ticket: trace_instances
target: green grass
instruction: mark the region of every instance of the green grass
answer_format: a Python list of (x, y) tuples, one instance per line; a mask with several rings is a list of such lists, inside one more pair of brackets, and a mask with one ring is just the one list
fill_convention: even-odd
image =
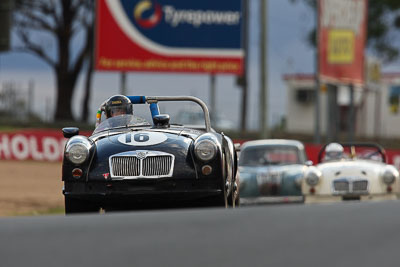
[(64, 206), (60, 206), (60, 207), (51, 208), (46, 210), (36, 210), (28, 212), (22, 213), (18, 213), (12, 215), (14, 216), (34, 216), (53, 215), (61, 215), (65, 214)]

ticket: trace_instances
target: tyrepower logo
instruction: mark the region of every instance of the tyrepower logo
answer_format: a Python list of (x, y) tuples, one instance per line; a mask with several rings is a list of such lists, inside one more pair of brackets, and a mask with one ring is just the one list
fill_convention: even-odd
[(173, 6), (167, 5), (163, 7), (165, 22), (173, 27), (177, 27), (181, 24), (187, 24), (191, 25), (195, 27), (199, 27), (203, 25), (218, 25), (235, 26), (239, 24), (241, 15), (239, 11), (226, 11), (204, 10), (181, 10), (175, 9)]
[(134, 17), (138, 24), (143, 28), (147, 29), (155, 27), (161, 21), (162, 17), (162, 12), (161, 5), (157, 3), (154, 4), (154, 9), (152, 14), (150, 17), (146, 18), (143, 17), (144, 13), (152, 9), (153, 7), (153, 3), (149, 0), (143, 0), (145, 1), (141, 1), (135, 6), (134, 13)]
[[(241, 13), (237, 11), (202, 10), (182, 9), (177, 9), (173, 6), (167, 5), (162, 6), (156, 2), (153, 4), (151, 0), (142, 0), (134, 7), (134, 17), (141, 28), (148, 29), (153, 28), (159, 24), (163, 17), (163, 11), (164, 13), (164, 19), (165, 23), (173, 27), (177, 27), (180, 25), (187, 24), (197, 28), (203, 25), (211, 25), (234, 26), (239, 25), (240, 21)], [(152, 12), (150, 16), (145, 17), (145, 12)]]

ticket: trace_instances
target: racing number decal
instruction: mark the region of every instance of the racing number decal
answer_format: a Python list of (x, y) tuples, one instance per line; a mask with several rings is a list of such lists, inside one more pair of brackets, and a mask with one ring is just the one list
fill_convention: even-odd
[(125, 142), (126, 144), (131, 142), (131, 136), (133, 136), (129, 133), (128, 133), (125, 135), (126, 139), (125, 137)]
[(152, 132), (153, 133), (143, 132), (137, 132), (135, 133), (129, 133), (119, 136), (118, 139), (119, 142), (126, 145), (137, 146), (146, 146), (158, 144), (166, 141), (168, 138), (164, 133)]
[(134, 136), (134, 140), (137, 142), (146, 142), (150, 140), (148, 139), (150, 139), (148, 134), (146, 133), (138, 133), (140, 134), (135, 134)]

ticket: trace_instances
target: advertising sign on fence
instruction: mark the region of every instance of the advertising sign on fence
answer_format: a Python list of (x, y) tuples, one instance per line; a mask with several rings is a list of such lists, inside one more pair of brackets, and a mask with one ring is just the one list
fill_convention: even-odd
[[(38, 129), (34, 129), (30, 130), (24, 130), (9, 132), (0, 132), (0, 160), (24, 160), (47, 161), (60, 161), (63, 159), (64, 147), (67, 140), (62, 134), (60, 130)], [(89, 135), (89, 132), (83, 132), (82, 135)]]
[[(24, 160), (47, 161), (61, 161), (63, 158), (65, 144), (67, 140), (62, 134), (60, 130), (38, 129), (34, 129), (30, 130), (24, 130), (8, 132), (0, 132), (0, 160)], [(313, 144), (305, 144), (305, 147), (308, 158), (317, 164), (318, 160), (318, 154), (322, 146)], [(387, 149), (386, 152), (388, 163), (395, 165), (400, 171), (400, 150)], [(86, 131), (80, 133), (81, 135), (90, 136), (92, 132)], [(248, 140), (232, 140), (236, 143), (240, 143), (241, 144)]]
[(367, 12), (367, 0), (321, 0), (319, 3), (319, 17), (318, 38), (319, 60), (319, 69), (320, 79), (325, 82), (336, 83), (355, 84), (362, 85), (364, 81), (364, 50), (366, 38)]
[(241, 26), (242, 22), (241, 9), (241, 0), (220, 1), (208, 0), (197, 1), (177, 0), (98, 0), (96, 16), (96, 69), (114, 71), (142, 71), (175, 72), (220, 73), (242, 74), (243, 52), (241, 42)]

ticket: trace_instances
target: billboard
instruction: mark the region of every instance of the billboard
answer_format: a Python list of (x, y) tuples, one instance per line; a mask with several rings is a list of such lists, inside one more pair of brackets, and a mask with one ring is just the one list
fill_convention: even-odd
[(168, 72), (219, 73), (241, 74), (243, 70), (243, 51), (241, 41), (241, 27), (242, 23), (241, 0), (220, 1), (208, 0), (197, 1), (177, 0), (98, 0), (96, 15), (96, 42), (95, 65), (97, 70), (112, 71), (145, 71)]
[(321, 0), (319, 6), (318, 44), (319, 54), (319, 74), (322, 81), (329, 83), (341, 83), (362, 85), (364, 82), (364, 50), (366, 38), (367, 12), (367, 0)]

